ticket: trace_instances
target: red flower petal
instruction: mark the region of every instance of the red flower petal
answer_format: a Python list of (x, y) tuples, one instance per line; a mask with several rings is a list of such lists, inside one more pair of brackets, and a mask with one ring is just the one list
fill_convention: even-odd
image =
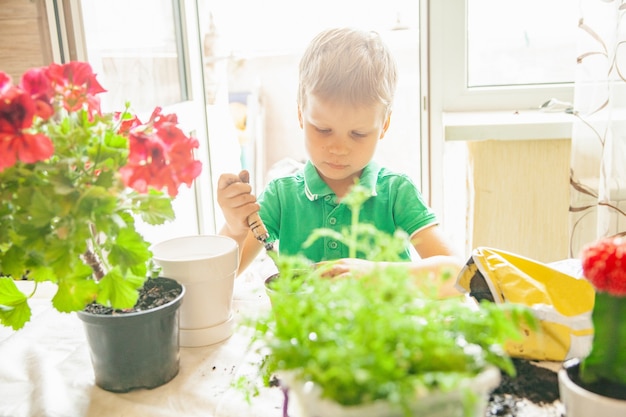
[(36, 104), (36, 114), (40, 117), (45, 120), (52, 116), (53, 112), (53, 106), (54, 90), (51, 81), (48, 77), (47, 72), (47, 68), (32, 68), (23, 74), (21, 81), (21, 87), (30, 95)]
[(0, 134), (0, 171), (15, 164), (17, 160), (27, 163), (32, 163), (50, 158), (54, 152), (54, 147), (50, 139), (46, 136), (42, 134), (38, 134), (6, 135)]
[(62, 96), (63, 102), (63, 106), (69, 111), (76, 111), (86, 106), (90, 119), (96, 114), (100, 114), (100, 99), (95, 95), (106, 91), (99, 83), (89, 63), (83, 62), (79, 62), (73, 61), (62, 65), (54, 64), (49, 65), (47, 75), (51, 80), (56, 92)]

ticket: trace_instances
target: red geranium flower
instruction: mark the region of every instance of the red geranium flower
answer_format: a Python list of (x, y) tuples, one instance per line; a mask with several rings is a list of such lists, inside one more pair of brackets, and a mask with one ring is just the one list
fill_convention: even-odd
[(49, 158), (53, 154), (54, 148), (50, 139), (43, 133), (31, 133), (27, 130), (32, 126), (34, 117), (37, 111), (37, 105), (30, 95), (23, 90), (10, 84), (10, 78), (4, 73), (0, 73), (0, 171), (15, 164), (17, 160), (27, 163), (32, 163)]
[(128, 113), (118, 112), (120, 111), (114, 113), (114, 120), (119, 123), (118, 133), (124, 135), (128, 135), (132, 129), (136, 127), (141, 125), (141, 121), (139, 119), (136, 115), (129, 115)]
[(587, 246), (583, 249), (581, 257), (584, 276), (591, 282), (598, 292), (606, 292), (613, 296), (626, 297), (626, 239), (617, 237), (602, 239)]
[(47, 70), (47, 75), (51, 79), (56, 92), (62, 94), (63, 105), (66, 110), (72, 112), (79, 111), (85, 104), (91, 121), (94, 114), (100, 114), (100, 99), (95, 95), (106, 91), (98, 82), (90, 64), (83, 62), (74, 61), (61, 65), (52, 63)]
[(130, 130), (129, 141), (129, 156), (127, 165), (120, 170), (126, 185), (140, 192), (145, 192), (149, 186), (159, 190), (166, 188), (170, 197), (175, 197), (178, 193), (179, 186), (183, 183), (191, 186), (192, 182), (201, 173), (201, 162), (194, 159), (193, 150), (199, 146), (197, 139), (187, 136), (177, 126), (177, 116), (172, 114), (168, 115), (161, 114), (161, 108), (157, 107), (147, 124), (134, 127)]

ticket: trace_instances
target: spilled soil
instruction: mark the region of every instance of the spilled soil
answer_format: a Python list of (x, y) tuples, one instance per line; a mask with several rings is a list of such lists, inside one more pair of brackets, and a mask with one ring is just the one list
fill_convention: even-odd
[(559, 399), (558, 378), (556, 372), (526, 360), (518, 359), (513, 359), (517, 373), (514, 378), (503, 373), (500, 385), (491, 393), (487, 410), (486, 417), (514, 417), (523, 415), (528, 401), (539, 407), (546, 408), (546, 415), (555, 416), (564, 415), (554, 406)]

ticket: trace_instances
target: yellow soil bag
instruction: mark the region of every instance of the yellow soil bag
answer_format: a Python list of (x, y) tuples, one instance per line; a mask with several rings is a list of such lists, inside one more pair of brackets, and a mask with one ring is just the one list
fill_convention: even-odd
[(479, 301), (486, 299), (497, 303), (512, 302), (528, 306), (540, 322), (540, 327), (537, 331), (524, 327), (522, 340), (507, 343), (506, 349), (510, 356), (532, 360), (562, 361), (571, 358), (584, 356), (589, 352), (593, 335), (591, 316), (594, 300), (594, 289), (584, 277), (561, 271), (552, 266), (501, 250), (484, 247), (480, 247), (475, 249), (457, 279), (456, 286), (459, 290), (473, 297)]

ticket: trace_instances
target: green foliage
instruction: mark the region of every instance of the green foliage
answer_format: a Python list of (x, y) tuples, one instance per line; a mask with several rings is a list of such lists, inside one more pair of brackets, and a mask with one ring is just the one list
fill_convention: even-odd
[(57, 123), (48, 123), (38, 127), (48, 134), (54, 144), (54, 155), (47, 160), (31, 164), (19, 163), (0, 171), (0, 277), (0, 324), (19, 330), (31, 317), (28, 296), (21, 293), (10, 279), (28, 279), (38, 282), (49, 281), (58, 284), (58, 290), (52, 301), (55, 308), (63, 312), (80, 310), (96, 299), (102, 304), (116, 308), (129, 308), (137, 297), (136, 292), (148, 275), (148, 263), (152, 255), (145, 240), (135, 230), (135, 217), (140, 217), (151, 225), (161, 224), (174, 218), (170, 195), (153, 189), (144, 194), (131, 190), (123, 183), (119, 170), (128, 161), (128, 138), (116, 132), (118, 127), (110, 115), (95, 116), (91, 121), (84, 109), (74, 113), (68, 113)]
[(11, 326), (15, 330), (22, 327), (31, 318), (31, 311), (27, 303), (27, 296), (22, 293), (17, 287), (11, 278), (0, 277), (0, 324), (7, 326)]
[(294, 297), (293, 281), (281, 277), (273, 284), (272, 313), (256, 323), (257, 336), (270, 353), (263, 366), (265, 378), (278, 371), (292, 371), (299, 380), (312, 381), (322, 387), (324, 396), (345, 405), (353, 405), (380, 399), (384, 399), (406, 406), (418, 391), (434, 389), (448, 390), (456, 387), (465, 377), (477, 375), (488, 364), (493, 364), (513, 375), (515, 370), (503, 347), (504, 342), (520, 338), (518, 322), (526, 316), (522, 307), (512, 304), (500, 305), (485, 303), (478, 308), (464, 299), (454, 298), (439, 300), (429, 297), (404, 268), (394, 267), (376, 271), (366, 276), (334, 280), (302, 278)]
[[(533, 315), (522, 305), (485, 303), (478, 305), (463, 297), (436, 299), (430, 285), (412, 275), (408, 267), (402, 263), (380, 266), (366, 275), (336, 279), (320, 278), (321, 272), (303, 257), (274, 256), (280, 275), (271, 288), (272, 312), (251, 323), (255, 331), (254, 344), (267, 356), (260, 368), (266, 384), (272, 375), (287, 372), (300, 381), (311, 381), (321, 387), (323, 396), (344, 405), (355, 405), (380, 400), (387, 400), (408, 412), (410, 403), (420, 394), (434, 389), (445, 391), (453, 389), (468, 377), (473, 377), (492, 364), (514, 376), (515, 369), (504, 348), (505, 342), (520, 339), (520, 322), (534, 323)], [(355, 223), (340, 234), (332, 235), (356, 250), (371, 254), (377, 261), (397, 261), (407, 237), (401, 233), (391, 236), (366, 225)], [(362, 189), (357, 189), (359, 196), (355, 200), (346, 198), (353, 210), (364, 202)], [(315, 232), (311, 240), (334, 232), (322, 229)], [(383, 244), (393, 249), (385, 252)], [(358, 222), (358, 216), (353, 216), (353, 221)]]

